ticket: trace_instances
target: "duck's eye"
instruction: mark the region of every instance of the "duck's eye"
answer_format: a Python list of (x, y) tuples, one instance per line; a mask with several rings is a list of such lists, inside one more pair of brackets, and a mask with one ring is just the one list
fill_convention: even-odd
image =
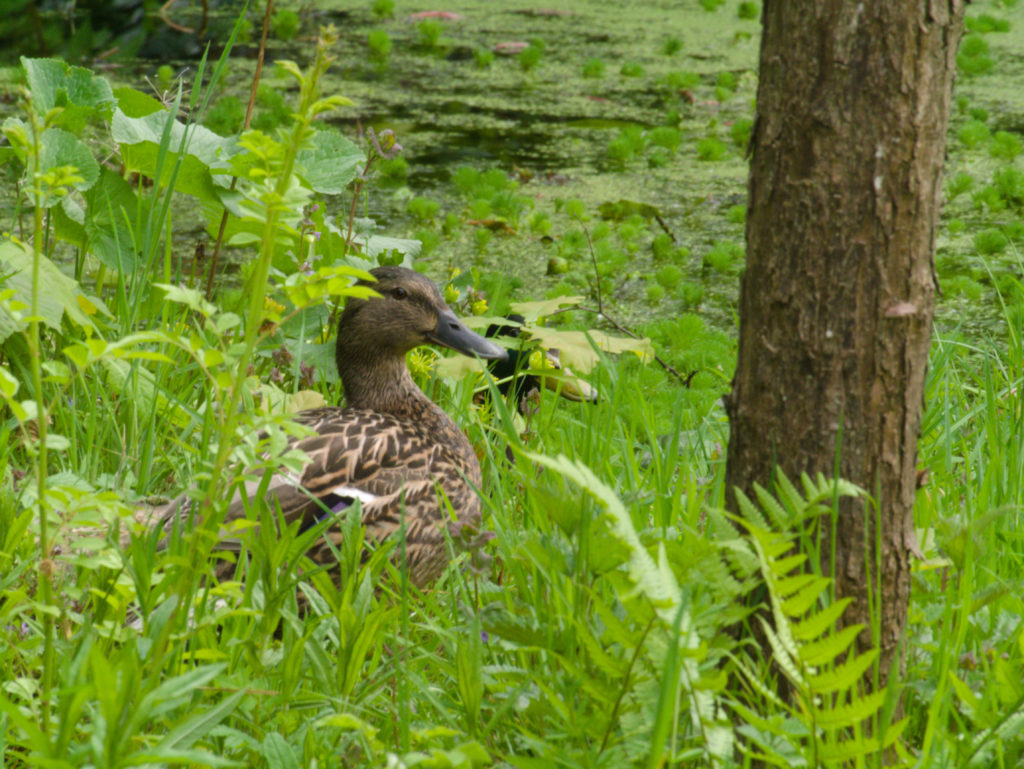
[(406, 289), (400, 286), (394, 289), (392, 293), (393, 297), (397, 299), (405, 299), (408, 294)]

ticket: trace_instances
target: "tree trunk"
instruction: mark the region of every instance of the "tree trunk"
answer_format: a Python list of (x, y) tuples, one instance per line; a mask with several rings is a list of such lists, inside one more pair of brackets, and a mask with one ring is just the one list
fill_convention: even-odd
[(843, 622), (870, 624), (869, 592), (881, 618), (881, 663), (884, 682), (904, 632), (909, 598), (917, 451), (936, 288), (933, 255), (955, 56), (963, 24), (964, 0), (819, 0), (764, 0), (756, 122), (753, 133), (747, 224), (747, 268), (741, 284), (739, 361), (727, 407), (731, 428), (726, 479), (729, 489), (768, 483), (775, 466), (794, 479), (802, 472), (836, 474), (856, 483), (869, 491), (878, 509), (859, 500), (841, 504), (834, 565), (830, 563), (830, 532), (822, 527), (822, 563), (835, 572), (837, 594), (855, 599)]

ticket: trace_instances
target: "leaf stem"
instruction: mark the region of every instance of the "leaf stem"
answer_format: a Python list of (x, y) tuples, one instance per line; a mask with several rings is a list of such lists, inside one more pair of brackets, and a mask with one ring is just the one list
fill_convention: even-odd
[(54, 626), (51, 608), (53, 603), (52, 588), (53, 562), (50, 557), (50, 550), (46, 486), (47, 474), (47, 438), (48, 416), (42, 390), (42, 372), (39, 318), (40, 284), (40, 264), (43, 257), (44, 215), (45, 193), (40, 165), (42, 149), (42, 129), (30, 94), (27, 94), (28, 111), (32, 133), (33, 257), (31, 283), (31, 300), (29, 326), (26, 337), (36, 411), (37, 434), (35, 452), (35, 465), (38, 501), (40, 561), (39, 566), (39, 587), (44, 638), (41, 709), (43, 732), (49, 732), (54, 659)]

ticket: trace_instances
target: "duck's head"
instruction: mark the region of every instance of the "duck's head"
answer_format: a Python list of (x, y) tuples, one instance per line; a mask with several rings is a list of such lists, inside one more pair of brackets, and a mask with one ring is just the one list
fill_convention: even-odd
[(366, 299), (349, 298), (338, 327), (337, 355), (339, 368), (355, 353), (359, 356), (401, 357), (419, 345), (434, 344), (468, 355), (490, 360), (501, 360), (507, 357), (505, 349), (467, 328), (445, 303), (436, 285), (426, 277), (412, 270), (395, 266), (383, 266), (370, 271), (376, 280), (357, 283), (373, 289), (379, 296)]

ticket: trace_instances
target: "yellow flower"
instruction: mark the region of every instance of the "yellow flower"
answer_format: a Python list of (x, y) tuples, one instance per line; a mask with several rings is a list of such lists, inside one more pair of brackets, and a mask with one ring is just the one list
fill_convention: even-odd
[(275, 322), (280, 321), (281, 315), (286, 309), (286, 307), (267, 296), (264, 300), (265, 319)]
[(486, 299), (478, 299), (471, 304), (471, 311), (473, 315), (478, 316), (485, 314), (488, 310), (488, 305)]
[(428, 377), (436, 361), (437, 355), (434, 351), (426, 348), (419, 348), (410, 352), (407, 358), (407, 363), (411, 373), (415, 377), (420, 377), (424, 378)]

